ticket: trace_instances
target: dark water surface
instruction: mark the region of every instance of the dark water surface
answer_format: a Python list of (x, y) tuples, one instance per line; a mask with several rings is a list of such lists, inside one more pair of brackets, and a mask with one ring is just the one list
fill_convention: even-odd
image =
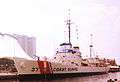
[(112, 79), (116, 79), (120, 80), (120, 72), (114, 72), (116, 73), (111, 73), (100, 75), (87, 76), (83, 77), (77, 77), (67, 78), (59, 79), (49, 80), (45, 79), (41, 80), (34, 80), (36, 79), (30, 80), (29, 79), (23, 80), (18, 80), (20, 79), (14, 80), (0, 80), (0, 82), (107, 82), (107, 80)]

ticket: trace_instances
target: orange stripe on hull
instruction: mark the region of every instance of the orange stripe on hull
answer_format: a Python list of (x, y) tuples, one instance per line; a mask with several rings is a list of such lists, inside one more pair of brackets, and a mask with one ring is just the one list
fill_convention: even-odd
[(42, 61), (38, 60), (37, 63), (38, 61), (38, 65), (40, 70), (40, 74), (51, 74), (52, 70), (51, 72), (51, 66), (49, 62), (47, 61)]

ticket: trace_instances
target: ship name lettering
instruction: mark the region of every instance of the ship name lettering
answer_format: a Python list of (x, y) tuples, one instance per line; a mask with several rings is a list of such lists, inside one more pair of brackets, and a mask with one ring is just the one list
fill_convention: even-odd
[(78, 68), (68, 68), (68, 71), (78, 71)]
[(53, 68), (53, 71), (66, 71), (66, 68)]

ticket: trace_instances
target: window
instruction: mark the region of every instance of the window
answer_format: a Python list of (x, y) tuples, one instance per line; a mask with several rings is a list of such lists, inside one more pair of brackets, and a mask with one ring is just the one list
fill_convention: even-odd
[(71, 62), (71, 64), (74, 64), (74, 62)]

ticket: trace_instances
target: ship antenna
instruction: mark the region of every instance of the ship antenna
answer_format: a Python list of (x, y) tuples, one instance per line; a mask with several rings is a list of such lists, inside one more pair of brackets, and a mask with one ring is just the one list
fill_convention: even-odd
[(78, 40), (79, 39), (79, 35), (78, 30), (79, 32), (78, 27), (76, 24), (76, 39)]
[(91, 36), (90, 41), (90, 47), (89, 45), (90, 49), (90, 59), (92, 56), (92, 52), (93, 44), (92, 40), (93, 34), (90, 34), (90, 38)]
[(71, 26), (72, 22), (71, 24), (70, 13), (70, 9), (67, 11), (69, 11), (68, 16), (69, 14), (69, 17), (67, 21), (68, 29), (69, 36), (68, 34), (69, 41), (69, 44), (71, 44)]

